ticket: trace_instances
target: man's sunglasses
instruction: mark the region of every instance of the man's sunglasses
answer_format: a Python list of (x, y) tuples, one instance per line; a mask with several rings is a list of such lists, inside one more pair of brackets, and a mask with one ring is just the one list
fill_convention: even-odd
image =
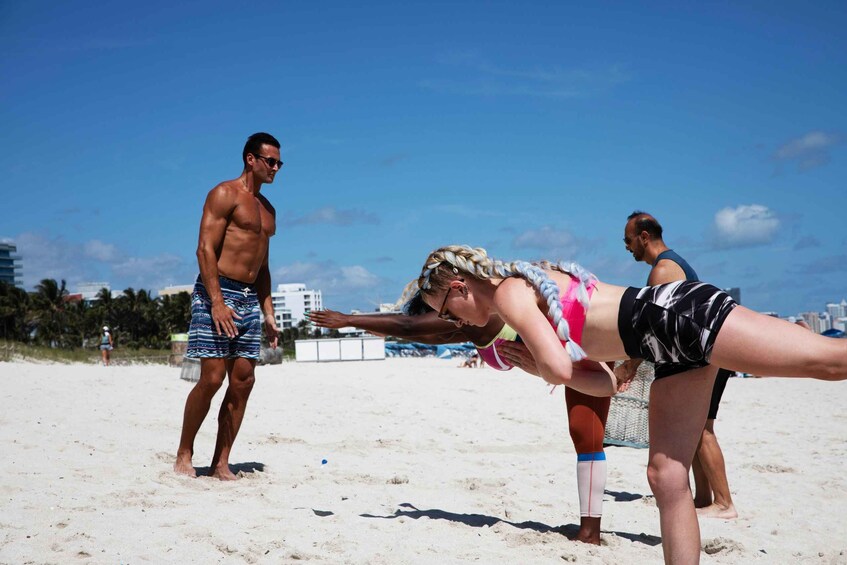
[(251, 153), (254, 157), (265, 161), (268, 167), (272, 169), (278, 165), (281, 170), (284, 163), (280, 160), (274, 159), (276, 158), (268, 157), (264, 156), (253, 153)]

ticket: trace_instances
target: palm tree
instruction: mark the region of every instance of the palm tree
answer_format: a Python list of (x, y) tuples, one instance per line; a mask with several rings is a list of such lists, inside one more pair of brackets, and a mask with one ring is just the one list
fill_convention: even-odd
[(137, 348), (143, 346), (156, 346), (160, 345), (157, 335), (159, 330), (158, 311), (158, 303), (150, 298), (149, 292), (141, 288), (137, 292), (132, 288), (127, 288), (120, 297), (115, 300), (117, 325), (122, 331), (128, 334), (129, 340), (127, 345)]
[(55, 347), (61, 343), (63, 335), (66, 329), (65, 300), (68, 294), (66, 287), (66, 282), (63, 278), (60, 285), (55, 279), (42, 279), (42, 281), (38, 284), (32, 297), (33, 308), (31, 312), (32, 320), (37, 327), (36, 334), (36, 341)]
[(30, 306), (30, 298), (28, 293), (23, 290), (5, 282), (0, 282), (0, 331), (3, 339), (27, 342), (32, 328), (27, 321), (27, 313)]
[(187, 292), (181, 292), (175, 295), (167, 295), (159, 298), (160, 305), (159, 309), (161, 317), (161, 326), (165, 333), (164, 338), (167, 338), (170, 333), (182, 333), (187, 332), (190, 324), (191, 314), (191, 295)]

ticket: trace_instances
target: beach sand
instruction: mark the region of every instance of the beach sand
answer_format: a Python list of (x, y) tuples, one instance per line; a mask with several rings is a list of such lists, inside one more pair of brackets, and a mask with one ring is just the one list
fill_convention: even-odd
[[(646, 481), (646, 450), (607, 447), (609, 473), (604, 508), (602, 547), (571, 542), (563, 534), (577, 531), (578, 515), (574, 451), (568, 435), (562, 387), (550, 395), (542, 380), (520, 373), (456, 368), (457, 362), (432, 359), (391, 359), (384, 361), (264, 366), (257, 369), (257, 380), (231, 460), (241, 479), (234, 482), (179, 476), (172, 472), (185, 398), (193, 384), (179, 380), (179, 369), (157, 366), (117, 367), (0, 363), (2, 407), (0, 429), (4, 471), (0, 484), (0, 563), (510, 563), (661, 563), (658, 513)], [(715, 428), (727, 461), (729, 480), (740, 518), (734, 521), (702, 519), (703, 563), (847, 563), (847, 383), (778, 379), (730, 379)], [(214, 444), (220, 390), (197, 437), (194, 465), (207, 472)]]

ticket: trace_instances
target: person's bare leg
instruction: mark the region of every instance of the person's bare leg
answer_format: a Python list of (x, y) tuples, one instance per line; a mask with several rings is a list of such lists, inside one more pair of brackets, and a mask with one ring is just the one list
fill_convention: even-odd
[(701, 443), (698, 449), (697, 457), (701, 461), (708, 483), (715, 498), (712, 503), (703, 507), (698, 507), (698, 516), (724, 519), (736, 519), (738, 515), (733, 503), (726, 474), (724, 457), (714, 431), (714, 419), (708, 419), (702, 435)]
[[(693, 459), (691, 468), (694, 479), (695, 490), (694, 491), (694, 502), (695, 508), (702, 508), (712, 505), (712, 490), (699, 457), (700, 445), (698, 445), (697, 451)], [(702, 435), (701, 442), (702, 444)]]
[(107, 352), (105, 349), (101, 349), (101, 354), (103, 367), (108, 365), (107, 360)]
[(588, 517), (582, 516), (580, 519), (580, 524), (579, 531), (572, 540), (599, 546), (601, 542), (600, 533), (601, 535), (601, 517)]
[(211, 465), (212, 475), (222, 480), (234, 480), (238, 478), (229, 470), (229, 458), (232, 446), (239, 430), (245, 411), (247, 402), (255, 380), (254, 372), (256, 360), (243, 358), (227, 359), (227, 371), (229, 375), (229, 382), (219, 415), (219, 427), (215, 450)]
[(713, 347), (710, 362), (714, 365), (737, 371), (764, 376), (804, 377), (834, 381), (847, 379), (847, 340), (829, 338), (815, 334), (796, 324), (754, 312), (739, 305), (729, 313), (718, 334)]
[(225, 358), (201, 359), (201, 368), (200, 377), (186, 399), (181, 437), (173, 470), (178, 473), (196, 477), (196, 472), (192, 463), (194, 441), (199, 429), (209, 410), (211, 401), (215, 394), (219, 390), (226, 373)]
[(700, 534), (698, 521), (689, 485), (689, 471), (706, 419), (717, 368), (709, 366), (656, 380), (651, 385), (649, 408), (649, 425), (650, 443), (647, 476), (658, 506), (665, 563), (680, 564), (699, 564), (700, 550)]

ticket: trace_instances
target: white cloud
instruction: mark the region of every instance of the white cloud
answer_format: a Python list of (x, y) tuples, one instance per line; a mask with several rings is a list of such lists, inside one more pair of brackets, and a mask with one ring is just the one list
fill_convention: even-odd
[(455, 78), (447, 79), (440, 78), (419, 81), (419, 86), (433, 91), (464, 95), (495, 96), (517, 96), (551, 98), (570, 98), (598, 94), (630, 80), (630, 73), (615, 65), (591, 69), (551, 67), (511, 68), (491, 63), (475, 53), (458, 53), (441, 58), (443, 62), (457, 70)]
[(379, 282), (379, 277), (370, 272), (362, 266), (356, 266), (341, 267), (341, 273), (346, 285), (352, 288), (374, 288)]
[(166, 253), (150, 257), (126, 257), (111, 265), (111, 272), (121, 282), (120, 286), (146, 289), (156, 291), (170, 284), (189, 284), (193, 282), (193, 276), (196, 272), (196, 268), (192, 268), (184, 262), (182, 258), (174, 255)]
[(66, 241), (60, 237), (47, 237), (40, 234), (27, 232), (19, 235), (15, 240), (17, 247), (17, 252), (21, 257), (23, 283), (26, 288), (32, 288), (43, 279), (50, 278), (58, 280), (78, 281), (84, 279), (89, 271), (80, 246)]
[(99, 240), (92, 240), (84, 244), (84, 252), (86, 257), (97, 260), (107, 262), (115, 261), (120, 257), (117, 249), (114, 245), (105, 243)]
[(298, 218), (286, 222), (289, 226), (303, 225), (326, 224), (341, 226), (347, 226), (355, 224), (380, 224), (379, 217), (374, 213), (362, 210), (350, 209), (345, 210), (336, 208), (331, 206), (326, 206), (313, 211)]
[(497, 211), (481, 209), (479, 206), (471, 206), (459, 204), (444, 204), (442, 205), (434, 206), (433, 209), (437, 214), (452, 214), (468, 218), (493, 217), (503, 217), (505, 214), (501, 212)]
[(332, 261), (321, 261), (323, 262), (311, 263), (297, 262), (277, 268), (273, 274), (273, 283), (290, 282), (301, 282), (310, 287), (323, 290), (337, 290), (373, 288), (380, 284), (381, 278), (359, 265), (341, 266)]
[(68, 241), (61, 237), (50, 237), (37, 233), (26, 232), (14, 239), (22, 259), (24, 287), (31, 288), (43, 279), (67, 280), (69, 288), (73, 290), (78, 283), (89, 281), (108, 281), (115, 290), (130, 287), (156, 290), (168, 284), (181, 283), (190, 283), (196, 271), (195, 265), (188, 265), (182, 258), (168, 254), (146, 257), (130, 256), (115, 246), (98, 240), (92, 240), (82, 243)]
[(791, 140), (780, 146), (773, 154), (774, 160), (781, 162), (796, 162), (799, 170), (804, 171), (826, 164), (830, 161), (830, 152), (831, 148), (843, 142), (843, 136), (837, 133), (832, 133), (816, 130), (807, 133), (800, 137)]
[(536, 230), (528, 230), (517, 235), (512, 242), (512, 246), (517, 249), (536, 249), (544, 253), (544, 258), (552, 260), (573, 258), (582, 245), (582, 241), (567, 230), (559, 230), (546, 226)]
[(281, 283), (304, 283), (307, 287), (322, 291), (324, 305), (329, 308), (347, 310), (351, 308), (367, 308), (381, 302), (395, 300), (400, 293), (400, 288), (359, 265), (339, 265), (332, 260), (316, 262), (297, 262), (279, 267), (272, 272), (272, 286)]
[(716, 213), (714, 222), (716, 230), (715, 245), (720, 248), (745, 247), (767, 244), (773, 240), (780, 226), (780, 221), (772, 211), (765, 206), (755, 204), (751, 205), (742, 205), (735, 208), (725, 208)]

